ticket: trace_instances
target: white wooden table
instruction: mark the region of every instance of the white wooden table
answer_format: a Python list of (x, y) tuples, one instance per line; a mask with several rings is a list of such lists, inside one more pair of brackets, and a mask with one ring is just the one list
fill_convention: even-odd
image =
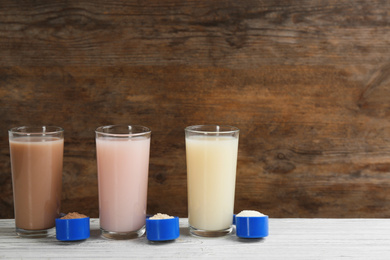
[(234, 232), (230, 236), (218, 238), (200, 238), (189, 235), (187, 225), (187, 219), (180, 219), (180, 237), (173, 242), (153, 243), (149, 242), (145, 236), (132, 240), (112, 241), (100, 237), (99, 224), (98, 219), (91, 219), (91, 237), (85, 241), (73, 242), (65, 242), (57, 241), (55, 237), (32, 239), (21, 238), (17, 237), (14, 231), (14, 220), (0, 220), (0, 259), (95, 259), (99, 258), (121, 259), (166, 258), (170, 259), (193, 258), (205, 258), (224, 259), (228, 258), (249, 259), (381, 259), (390, 259), (390, 220), (386, 219), (269, 219), (269, 235), (266, 239), (254, 240), (247, 240), (236, 237)]

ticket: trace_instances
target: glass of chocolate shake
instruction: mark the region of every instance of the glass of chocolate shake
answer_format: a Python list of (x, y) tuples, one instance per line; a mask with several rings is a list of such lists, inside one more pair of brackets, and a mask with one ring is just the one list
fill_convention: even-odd
[(62, 186), (62, 176), (64, 141), (64, 131), (61, 127), (51, 126), (25, 126), (12, 128), (8, 131), (9, 137), (11, 164), (16, 232), (20, 237), (45, 237), (54, 234), (55, 220), (59, 215), (60, 209)]

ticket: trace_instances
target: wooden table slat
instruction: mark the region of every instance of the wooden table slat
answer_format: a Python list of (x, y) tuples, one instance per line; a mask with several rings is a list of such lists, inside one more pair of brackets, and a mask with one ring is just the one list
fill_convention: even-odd
[(192, 258), (235, 258), (246, 259), (250, 258), (275, 259), (334, 259), (338, 258), (349, 259), (387, 259), (390, 255), (390, 220), (384, 219), (270, 219), (270, 234), (266, 239), (252, 240), (247, 240), (236, 237), (235, 233), (229, 236), (218, 238), (200, 238), (189, 235), (187, 226), (189, 222), (184, 218), (180, 218), (181, 236), (173, 242), (153, 243), (147, 240), (145, 236), (132, 240), (116, 241), (104, 239), (100, 236), (98, 219), (91, 219), (91, 237), (85, 241), (77, 242), (65, 242), (57, 241), (54, 237), (35, 239), (26, 239), (17, 237), (14, 231), (14, 219), (0, 220), (0, 259), (27, 258), (32, 259), (36, 258), (43, 259), (59, 258), (64, 259), (87, 259), (106, 258), (119, 259), (123, 258), (148, 259), (152, 258), (167, 259)]

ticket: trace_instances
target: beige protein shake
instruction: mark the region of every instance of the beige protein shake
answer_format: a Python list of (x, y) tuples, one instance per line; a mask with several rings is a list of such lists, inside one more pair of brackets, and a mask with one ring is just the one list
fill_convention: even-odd
[(187, 171), (188, 193), (188, 215), (190, 228), (190, 232), (196, 235), (203, 236), (220, 236), (230, 233), (232, 224), (234, 205), (238, 144), (238, 129), (231, 127), (207, 126), (195, 126), (191, 128), (186, 128), (186, 149)]

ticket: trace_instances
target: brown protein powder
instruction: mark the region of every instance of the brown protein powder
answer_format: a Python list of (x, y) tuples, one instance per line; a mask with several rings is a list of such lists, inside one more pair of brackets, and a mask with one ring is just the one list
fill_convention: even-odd
[(60, 218), (62, 219), (73, 219), (84, 218), (88, 217), (86, 215), (75, 212), (71, 212), (73, 213), (69, 213), (63, 217)]

